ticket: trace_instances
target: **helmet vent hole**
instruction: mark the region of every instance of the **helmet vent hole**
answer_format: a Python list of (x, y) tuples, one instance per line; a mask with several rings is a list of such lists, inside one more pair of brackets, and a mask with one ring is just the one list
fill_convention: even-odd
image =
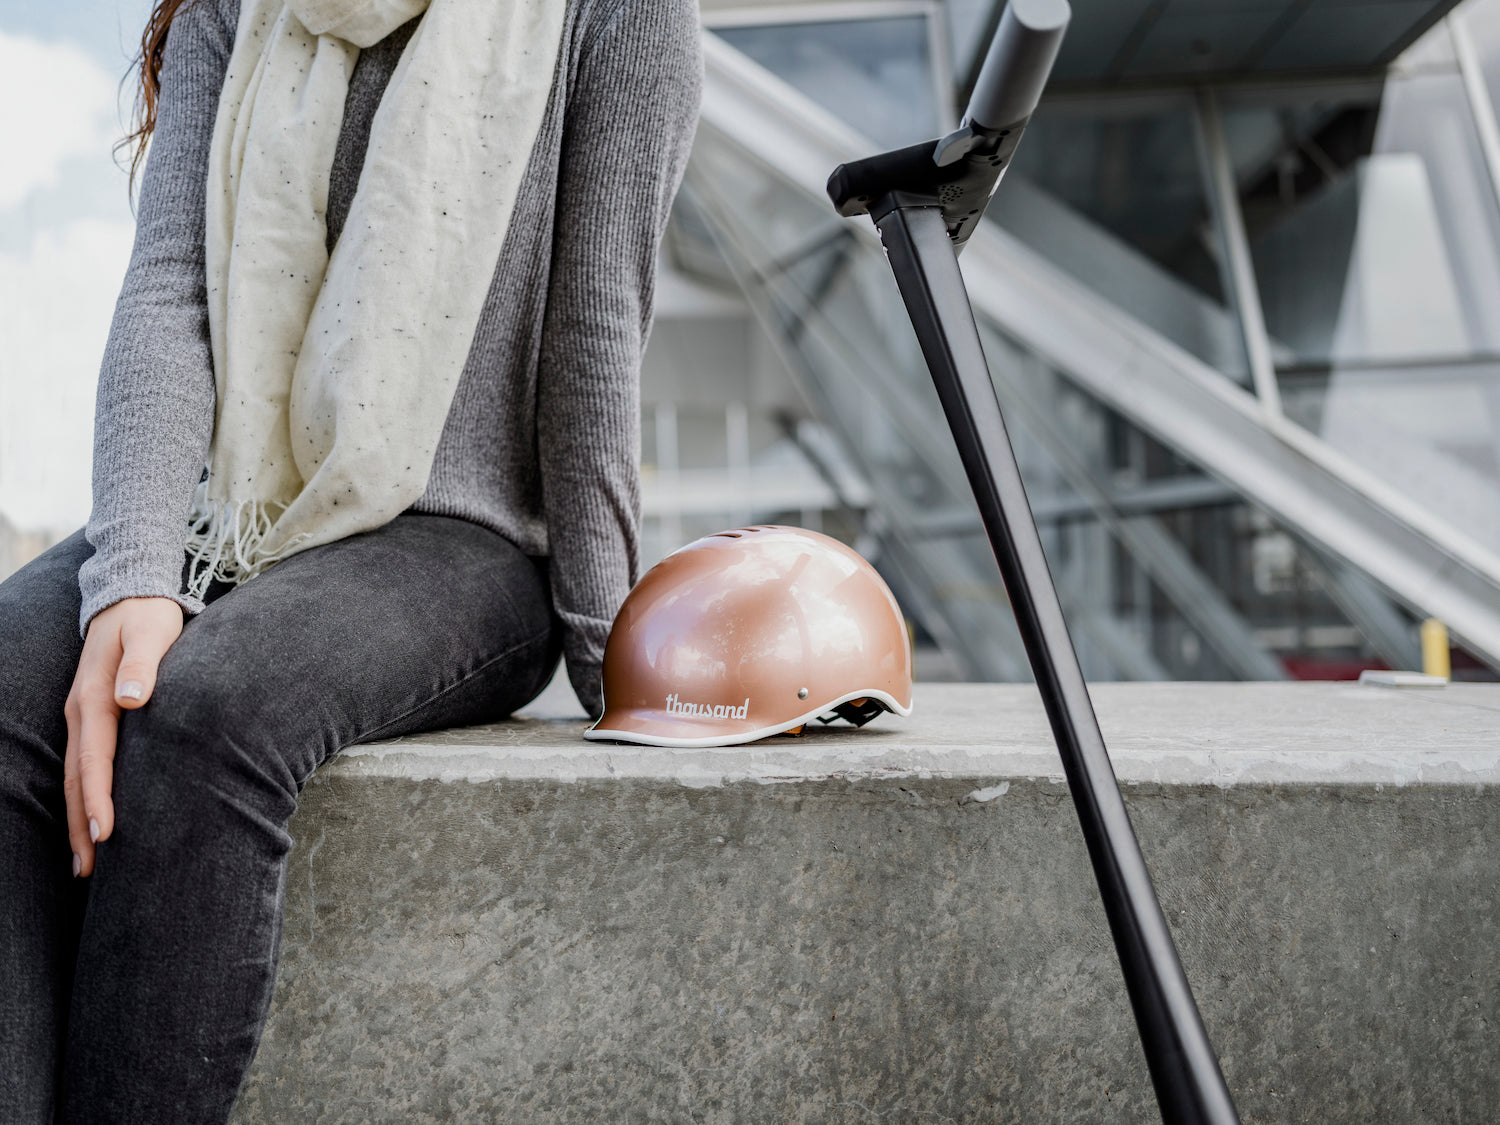
[(712, 537), (740, 538), (742, 533), (736, 532), (724, 532), (722, 533), (715, 533)]
[(804, 700), (808, 698), (809, 692), (807, 688), (803, 686), (797, 693), (798, 699)]

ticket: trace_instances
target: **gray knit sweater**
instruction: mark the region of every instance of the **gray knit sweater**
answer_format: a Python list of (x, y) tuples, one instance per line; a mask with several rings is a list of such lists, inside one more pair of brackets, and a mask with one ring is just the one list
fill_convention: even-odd
[[(569, 0), (555, 81), (464, 372), (457, 389), (424, 494), (412, 510), (464, 518), (493, 529), (533, 556), (550, 558), (553, 603), (564, 629), (564, 652), (573, 688), (591, 714), (600, 710), (599, 667), (612, 616), (638, 574), (639, 462), (639, 368), (651, 317), (657, 251), (692, 139), (702, 84), (695, 0)], [(238, 18), (239, 0), (195, 0), (173, 22), (165, 51), (158, 122), (141, 188), (134, 251), (113, 320), (98, 387), (93, 470), (93, 506), (86, 533), (97, 552), (80, 569), (82, 630), (97, 612), (129, 596), (168, 596), (195, 614), (203, 605), (182, 592), (187, 510), (205, 464), (214, 420), (214, 388), (205, 297), (205, 183), (213, 122)], [(415, 21), (361, 54), (353, 74), (330, 185), (327, 232), (331, 248), (349, 211), (380, 99)]]

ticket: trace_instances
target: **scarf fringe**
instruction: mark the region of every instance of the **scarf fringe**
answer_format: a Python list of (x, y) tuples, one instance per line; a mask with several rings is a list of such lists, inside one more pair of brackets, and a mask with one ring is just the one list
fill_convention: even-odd
[[(262, 553), (260, 548), (286, 505), (275, 502), (252, 500), (205, 501), (196, 504), (186, 540), (189, 563), (187, 594), (201, 601), (214, 579), (236, 586), (256, 576), (274, 563), (296, 552), (311, 535), (306, 532), (292, 537), (283, 547), (272, 553)], [(276, 517), (271, 514), (271, 507), (279, 509)]]

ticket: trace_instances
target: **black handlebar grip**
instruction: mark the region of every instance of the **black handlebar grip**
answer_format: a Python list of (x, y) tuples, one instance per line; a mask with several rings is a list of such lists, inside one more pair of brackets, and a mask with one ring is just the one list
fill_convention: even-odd
[(1030, 117), (1039, 101), (1072, 14), (1068, 0), (1009, 0), (978, 76), (963, 122), (996, 131)]

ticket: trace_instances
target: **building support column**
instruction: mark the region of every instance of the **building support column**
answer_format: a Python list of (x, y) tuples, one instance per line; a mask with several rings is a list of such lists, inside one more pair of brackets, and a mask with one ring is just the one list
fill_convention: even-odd
[(1276, 375), (1238, 196), (1238, 190), (1224, 135), (1222, 117), (1214, 90), (1199, 90), (1196, 115), (1209, 205), (1217, 233), (1226, 295), (1238, 318), (1254, 391), (1267, 414), (1280, 417), (1282, 410)]
[(1465, 17), (1455, 11), (1445, 18), (1453, 44), (1459, 73), (1462, 81), (1493, 191), (1500, 203), (1500, 127)]

